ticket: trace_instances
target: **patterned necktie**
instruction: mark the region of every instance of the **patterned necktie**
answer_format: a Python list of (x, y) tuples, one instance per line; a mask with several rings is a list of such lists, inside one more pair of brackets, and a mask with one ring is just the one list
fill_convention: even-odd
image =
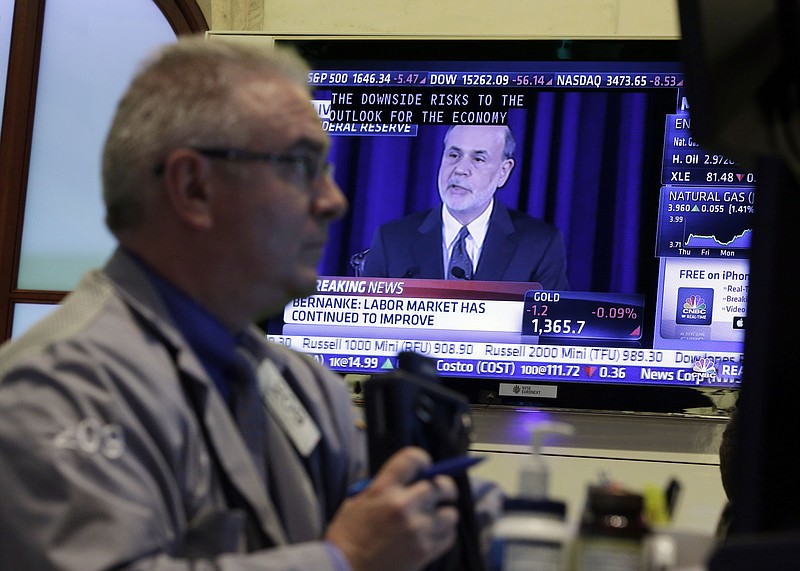
[(469, 232), (466, 226), (462, 226), (459, 232), (452, 250), (448, 271), (447, 279), (471, 280), (473, 275), (472, 263), (466, 250), (465, 240), (469, 236)]

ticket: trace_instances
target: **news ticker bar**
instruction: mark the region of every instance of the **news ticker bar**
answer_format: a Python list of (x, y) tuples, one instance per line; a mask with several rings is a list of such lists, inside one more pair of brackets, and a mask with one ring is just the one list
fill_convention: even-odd
[(439, 376), (483, 377), (501, 380), (600, 382), (736, 388), (740, 385), (743, 369), (741, 353), (705, 352), (588, 346), (563, 346), (530, 344), (457, 342), (410, 339), (374, 339), (282, 335), (270, 336), (270, 340), (309, 354), (333, 370), (343, 373), (376, 374), (393, 370), (397, 367), (397, 352), (412, 351), (434, 358)]
[(308, 75), (309, 83), (317, 87), (360, 86), (368, 87), (387, 86), (451, 87), (486, 87), (591, 88), (676, 88), (684, 86), (682, 74), (673, 72), (655, 73), (598, 72), (560, 72), (531, 70), (519, 71), (485, 72), (443, 71), (402, 71), (392, 70), (370, 71), (334, 70), (313, 70)]

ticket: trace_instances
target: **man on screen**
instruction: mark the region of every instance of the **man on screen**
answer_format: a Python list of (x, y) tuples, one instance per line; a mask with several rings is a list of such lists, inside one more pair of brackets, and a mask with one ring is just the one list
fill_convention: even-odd
[(506, 183), (514, 166), (514, 137), (509, 128), (502, 125), (459, 125), (449, 128), (444, 139), (444, 150), (439, 168), (439, 195), (444, 205), (381, 225), (376, 232), (365, 259), (362, 275), (376, 277), (434, 278), (538, 282), (546, 289), (568, 289), (563, 239), (558, 229), (525, 213), (510, 209), (494, 199), (495, 191)]
[(508, 126), (480, 125), (457, 125), (446, 132), (438, 179), (438, 187), (443, 206), (407, 216), (380, 226), (375, 234), (365, 259), (362, 275), (376, 277), (434, 278), (538, 282), (546, 289), (568, 289), (563, 239), (558, 229), (523, 212), (509, 209), (494, 198), (496, 190), (506, 183), (515, 165), (514, 157), (515, 140)]

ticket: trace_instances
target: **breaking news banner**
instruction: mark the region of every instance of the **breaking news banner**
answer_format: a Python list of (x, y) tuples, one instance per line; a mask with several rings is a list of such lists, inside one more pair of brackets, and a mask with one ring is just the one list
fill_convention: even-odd
[(349, 327), (360, 336), (386, 338), (407, 338), (412, 331), (416, 338), (461, 341), (518, 342), (536, 343), (538, 337), (635, 341), (641, 338), (644, 297), (639, 295), (541, 290), (541, 285), (524, 282), (493, 282), (414, 279), (352, 278), (319, 278), (316, 295), (291, 302), (284, 310), (284, 335), (342, 335)]
[[(347, 333), (347, 328), (357, 328), (358, 336), (389, 338), (406, 338), (411, 330), (417, 339), (454, 339), (465, 341), (519, 342), (523, 340), (522, 325), (524, 299), (529, 291), (542, 288), (539, 284), (524, 282), (491, 282), (414, 279), (320, 277), (317, 283), (317, 293), (311, 297), (295, 300), (284, 308), (283, 335), (342, 335)], [(526, 335), (525, 340), (530, 342), (532, 336)]]

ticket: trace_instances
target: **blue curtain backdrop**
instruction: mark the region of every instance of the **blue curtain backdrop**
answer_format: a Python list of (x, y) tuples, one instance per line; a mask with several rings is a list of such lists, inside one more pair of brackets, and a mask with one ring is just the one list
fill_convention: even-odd
[[(509, 207), (523, 210), (558, 227), (564, 235), (568, 259), (568, 275), (572, 290), (641, 293), (641, 260), (654, 259), (655, 224), (666, 114), (674, 111), (675, 99), (658, 100), (653, 92), (540, 91), (527, 98), (526, 107), (509, 111), (509, 125), (517, 140), (516, 165), (508, 182), (495, 196)], [(351, 203), (347, 217), (334, 226), (319, 272), (324, 275), (354, 276), (349, 260), (351, 255), (368, 247), (374, 231), (381, 223), (440, 204), (436, 183), (446, 125), (420, 125), (416, 137), (356, 136), (333, 136), (331, 159), (336, 164), (336, 179)]]

